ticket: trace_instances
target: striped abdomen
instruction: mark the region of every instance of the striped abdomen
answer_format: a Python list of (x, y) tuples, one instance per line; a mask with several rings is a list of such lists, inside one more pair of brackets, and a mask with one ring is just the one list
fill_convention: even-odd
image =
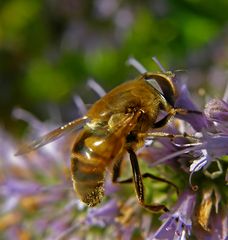
[(82, 130), (72, 150), (71, 163), (71, 169), (73, 184), (75, 190), (78, 194), (82, 201), (89, 206), (94, 206), (101, 202), (104, 195), (104, 174), (106, 167), (110, 164), (124, 144), (117, 140), (114, 136), (97, 135), (93, 132), (93, 133), (88, 130)]

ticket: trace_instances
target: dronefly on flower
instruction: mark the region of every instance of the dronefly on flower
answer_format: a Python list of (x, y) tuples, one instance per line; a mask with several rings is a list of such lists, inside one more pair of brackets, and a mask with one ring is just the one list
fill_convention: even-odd
[[(5, 239), (109, 239), (111, 235), (114, 239), (181, 240), (187, 239), (218, 240), (227, 240), (228, 234), (228, 193), (227, 189), (228, 175), (228, 127), (227, 123), (228, 109), (227, 99), (210, 100), (202, 111), (191, 97), (187, 85), (182, 83), (181, 79), (171, 73), (167, 73), (160, 65), (162, 73), (145, 74), (145, 68), (133, 59), (128, 62), (142, 72), (140, 77), (150, 82), (163, 108), (156, 108), (153, 104), (149, 107), (158, 111), (148, 122), (154, 126), (150, 129), (143, 125), (147, 120), (144, 108), (138, 112), (137, 103), (148, 92), (141, 92), (136, 88), (134, 98), (123, 113), (117, 112), (119, 105), (124, 104), (129, 100), (120, 94), (121, 101), (116, 105), (115, 94), (108, 105), (105, 97), (99, 104), (103, 107), (112, 109), (112, 113), (91, 108), (90, 113), (80, 120), (76, 120), (55, 130), (34, 142), (19, 149), (19, 153), (29, 153), (15, 157), (16, 141), (1, 128), (0, 141), (1, 145), (0, 154), (1, 161), (0, 176), (0, 234)], [(17, 109), (13, 113), (14, 117), (26, 121), (30, 125), (29, 137), (43, 133), (56, 124), (41, 122), (25, 110)], [(83, 128), (73, 147), (71, 170), (70, 174), (70, 147), (75, 134), (70, 134), (79, 124)], [(90, 81), (90, 85), (102, 98), (106, 94), (94, 81)], [(74, 101), (84, 115), (87, 110), (79, 97), (74, 97)], [(48, 145), (36, 151), (32, 151), (62, 136), (67, 132), (69, 136)], [(105, 162), (112, 158), (115, 163), (107, 168)], [(152, 213), (160, 210), (161, 216)], [(99, 167), (93, 164), (99, 160)], [(71, 177), (76, 193), (74, 193)], [(129, 154), (123, 154), (125, 149)], [(82, 203), (79, 198), (87, 204)], [(98, 120), (102, 117), (103, 121)]]

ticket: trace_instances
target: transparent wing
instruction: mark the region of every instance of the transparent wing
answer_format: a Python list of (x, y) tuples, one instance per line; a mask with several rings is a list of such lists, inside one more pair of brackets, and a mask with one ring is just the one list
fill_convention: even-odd
[(22, 145), (18, 150), (15, 155), (15, 156), (24, 154), (36, 149), (37, 149), (49, 143), (54, 141), (59, 138), (71, 132), (80, 128), (88, 121), (88, 117), (84, 116), (83, 118), (80, 118), (72, 121), (63, 126), (56, 129), (37, 139), (28, 144)]

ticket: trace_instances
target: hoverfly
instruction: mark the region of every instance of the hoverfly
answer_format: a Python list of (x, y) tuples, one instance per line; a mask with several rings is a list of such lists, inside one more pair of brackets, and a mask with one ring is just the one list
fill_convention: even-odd
[[(173, 183), (161, 178), (155, 177), (149, 174), (141, 174), (136, 154), (136, 150), (143, 146), (144, 140), (148, 137), (172, 137), (171, 135), (161, 132), (150, 133), (149, 130), (160, 128), (165, 125), (176, 113), (182, 113), (186, 110), (174, 108), (174, 102), (176, 95), (175, 87), (172, 81), (173, 75), (169, 73), (158, 73), (146, 72), (134, 80), (119, 85), (93, 104), (84, 117), (75, 120), (61, 127), (56, 129), (27, 145), (22, 146), (19, 150), (16, 155), (25, 154), (57, 139), (73, 130), (82, 128), (77, 136), (72, 149), (71, 158), (71, 172), (74, 190), (76, 191), (82, 201), (91, 207), (95, 206), (100, 203), (104, 195), (104, 179), (106, 170), (111, 169), (113, 182), (133, 182), (135, 187), (137, 197), (140, 204), (147, 209), (153, 211), (168, 210), (164, 205), (150, 205), (145, 203), (144, 198), (144, 193), (143, 178), (148, 177), (163, 181), (176, 187)], [(120, 171), (121, 163), (125, 153), (129, 154), (132, 168), (133, 178), (125, 181), (118, 181)], [(157, 90), (149, 81), (153, 78), (159, 85), (163, 93)], [(162, 119), (158, 120), (158, 115), (161, 110), (167, 113)]]

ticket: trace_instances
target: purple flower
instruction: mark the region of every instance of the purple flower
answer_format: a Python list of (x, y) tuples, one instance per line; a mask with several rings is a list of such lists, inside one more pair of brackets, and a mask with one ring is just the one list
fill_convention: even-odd
[(24, 181), (26, 180), (13, 179), (11, 178), (2, 183), (1, 189), (1, 193), (0, 194), (3, 195), (3, 194), (8, 196), (17, 195), (21, 196), (26, 195), (33, 195), (39, 192), (40, 192), (41, 186), (38, 184), (31, 181), (32, 182)]
[(165, 221), (164, 222), (160, 228), (156, 231), (156, 233), (149, 237), (148, 240), (157, 239), (157, 240), (161, 239), (174, 240), (172, 239), (179, 240), (183, 240), (187, 238), (187, 236), (191, 235), (192, 224), (192, 220), (191, 220), (195, 205), (196, 201), (196, 197), (194, 193), (187, 191), (182, 194), (177, 203), (173, 208), (170, 213), (166, 213), (161, 216), (160, 219)]
[(198, 108), (193, 102), (192, 100), (189, 92), (186, 85), (181, 83), (176, 80), (178, 79), (174, 79), (175, 83), (176, 81), (177, 88), (177, 92), (178, 96), (175, 103), (175, 107), (178, 108), (182, 108), (188, 110), (190, 110), (190, 112), (185, 115), (177, 114), (177, 117), (184, 120), (185, 121), (189, 122), (196, 131), (200, 131), (208, 125), (207, 120), (202, 112), (202, 114), (201, 114)]
[(216, 131), (216, 132), (228, 135), (228, 103), (222, 100), (218, 99), (213, 99), (207, 103), (204, 111), (206, 116), (211, 123), (211, 124), (213, 127), (212, 131), (213, 130)]
[(104, 204), (103, 206), (89, 209), (87, 217), (86, 223), (90, 225), (95, 225), (103, 227), (111, 223), (113, 223), (115, 222), (115, 218), (118, 214), (119, 213), (119, 209), (116, 201), (115, 200), (111, 200)]
[(209, 175), (214, 178), (221, 174), (222, 170), (220, 166), (220, 162), (221, 157), (228, 154), (228, 127), (227, 123), (228, 115), (228, 104), (223, 101), (218, 99), (214, 99), (207, 104), (205, 108), (205, 114), (210, 124), (207, 128), (202, 131), (201, 136), (199, 139), (200, 143), (199, 147), (195, 150), (199, 153), (199, 157), (194, 160), (190, 167), (190, 172), (192, 173), (198, 171), (203, 168), (204, 169), (208, 168), (212, 161), (216, 161), (218, 166), (218, 170)]
[(214, 121), (220, 123), (227, 123), (228, 121), (228, 103), (225, 102), (225, 101), (218, 99), (212, 99), (206, 104), (205, 109), (205, 114), (208, 119), (212, 121)]
[[(55, 142), (41, 149), (19, 157), (14, 157), (16, 143), (8, 134), (1, 130), (0, 141), (1, 145), (0, 154), (2, 159), (0, 173), (0, 196), (2, 204), (0, 208), (0, 225), (5, 227), (0, 230), (0, 234), (7, 238), (17, 238), (21, 232), (27, 232), (31, 238), (62, 239), (109, 238), (110, 233), (116, 238), (127, 240), (135, 238), (154, 240), (164, 239), (173, 240), (181, 240), (188, 239), (190, 235), (203, 240), (227, 240), (227, 216), (226, 186), (222, 184), (221, 176), (227, 180), (228, 176), (225, 172), (227, 165), (224, 155), (228, 155), (228, 104), (222, 100), (211, 100), (206, 106), (203, 115), (198, 110), (198, 106), (193, 103), (187, 87), (175, 78), (177, 91), (175, 107), (191, 110), (185, 114), (177, 114), (177, 118), (167, 124), (161, 131), (179, 137), (171, 138), (160, 136), (155, 139), (148, 137), (145, 147), (137, 152), (142, 175), (146, 173), (165, 179), (162, 183), (153, 179), (143, 179), (145, 192), (145, 204), (152, 204), (160, 203), (166, 205), (172, 210), (159, 217), (164, 222), (159, 226), (157, 216), (144, 210), (137, 202), (137, 198), (130, 187), (114, 184), (110, 181), (111, 177), (108, 171), (105, 183), (105, 194), (104, 201), (94, 208), (87, 208), (77, 197), (73, 190), (68, 167), (70, 151), (69, 142)], [(55, 124), (42, 123), (29, 113), (21, 109), (14, 110), (14, 116), (27, 122), (30, 126), (29, 137), (38, 135), (48, 131)], [(191, 178), (194, 173), (203, 170), (196, 177), (197, 188), (196, 192), (189, 190), (188, 178), (191, 186)], [(105, 92), (91, 80), (88, 85), (101, 97)], [(176, 202), (176, 192), (169, 189), (170, 181), (183, 192)], [(132, 173), (123, 164), (121, 178), (132, 178)], [(83, 114), (87, 111), (81, 99), (76, 97), (75, 102)], [(147, 168), (140, 158), (145, 159), (151, 168)], [(18, 215), (17, 221), (11, 221)], [(98, 227), (100, 231), (94, 232)], [(64, 150), (59, 148), (64, 146)], [(194, 227), (192, 223), (194, 218)]]
[(205, 133), (203, 137), (202, 138), (202, 142), (201, 147), (199, 144), (199, 147), (201, 154), (198, 159), (194, 160), (190, 167), (190, 172), (197, 171), (199, 171), (202, 167), (207, 168), (212, 161), (216, 161), (223, 156), (228, 154), (228, 134), (227, 136), (223, 135), (213, 135)]
[(119, 185), (112, 182), (111, 177), (112, 176), (107, 176), (105, 182), (105, 196), (111, 196), (116, 192), (119, 190)]

